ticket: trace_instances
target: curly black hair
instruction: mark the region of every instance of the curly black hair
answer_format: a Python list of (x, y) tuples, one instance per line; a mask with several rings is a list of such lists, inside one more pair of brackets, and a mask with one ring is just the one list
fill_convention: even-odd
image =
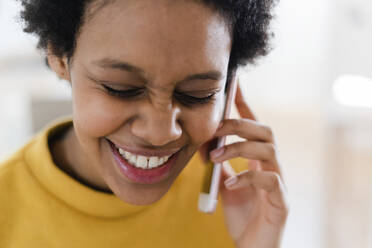
[[(84, 11), (93, 4), (97, 5), (95, 11), (114, 0), (19, 0), (22, 5), (21, 18), (25, 24), (23, 30), (28, 33), (35, 34), (39, 39), (37, 48), (46, 50), (49, 44), (55, 55), (60, 56), (66, 55), (69, 59), (73, 56), (79, 31), (84, 21), (84, 17), (90, 15)], [(230, 26), (233, 42), (231, 51), (228, 71), (230, 72), (249, 63), (254, 64), (257, 58), (266, 55), (270, 49), (269, 43), (270, 39), (273, 35), (269, 27), (270, 22), (273, 17), (272, 10), (277, 1), (275, 0), (198, 0), (222, 15)]]

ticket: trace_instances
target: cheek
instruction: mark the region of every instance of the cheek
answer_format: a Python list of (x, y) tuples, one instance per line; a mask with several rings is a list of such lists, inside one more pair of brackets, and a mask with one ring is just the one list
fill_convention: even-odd
[(186, 119), (185, 125), (193, 144), (198, 146), (206, 142), (212, 138), (222, 118), (224, 104), (223, 97), (219, 97), (214, 104), (199, 109), (195, 111), (191, 110)]
[(106, 94), (103, 89), (100, 89), (99, 86), (87, 86), (89, 83), (73, 83), (72, 91), (73, 99), (73, 115), (75, 128), (87, 138), (97, 138), (109, 135), (119, 128), (125, 120), (125, 113), (129, 112), (127, 106), (124, 111), (123, 103)]

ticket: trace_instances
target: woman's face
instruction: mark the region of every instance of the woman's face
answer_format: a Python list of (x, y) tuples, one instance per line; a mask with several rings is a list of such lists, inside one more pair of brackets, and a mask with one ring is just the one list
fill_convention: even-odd
[[(68, 80), (72, 83), (74, 129), (79, 145), (85, 156), (85, 165), (95, 172), (116, 195), (124, 201), (133, 204), (147, 204), (157, 201), (164, 195), (200, 145), (211, 139), (221, 119), (224, 105), (224, 91), (231, 46), (231, 38), (228, 27), (222, 17), (214, 11), (195, 1), (166, 1), (127, 0), (113, 2), (95, 11), (91, 8), (92, 16), (87, 19), (81, 29), (73, 59), (68, 67)], [(128, 159), (119, 158), (118, 146), (131, 153), (137, 166), (156, 166), (152, 169), (141, 169), (129, 164)], [(155, 168), (166, 154), (173, 154), (163, 166)], [(120, 95), (110, 94), (107, 87), (119, 91), (128, 91)], [(138, 155), (147, 155), (147, 159)]]

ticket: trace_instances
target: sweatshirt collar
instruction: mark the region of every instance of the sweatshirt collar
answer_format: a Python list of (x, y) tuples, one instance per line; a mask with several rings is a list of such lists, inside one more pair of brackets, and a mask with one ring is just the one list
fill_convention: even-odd
[(44, 188), (60, 200), (75, 209), (90, 215), (104, 217), (108, 218), (124, 216), (140, 212), (145, 210), (157, 204), (160, 200), (154, 204), (142, 206), (133, 205), (126, 203), (119, 199), (116, 195), (95, 190), (81, 183), (64, 172), (54, 162), (48, 144), (48, 140), (53, 136), (64, 130), (73, 124), (71, 117), (64, 117), (53, 122), (37, 135), (30, 147), (25, 154), (25, 158), (30, 168), (32, 173)]

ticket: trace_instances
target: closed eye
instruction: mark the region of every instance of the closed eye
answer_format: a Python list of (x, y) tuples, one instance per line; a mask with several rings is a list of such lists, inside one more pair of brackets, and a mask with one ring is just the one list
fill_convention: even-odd
[[(178, 91), (174, 91), (174, 95), (177, 101), (186, 106), (207, 104), (213, 100), (214, 100), (217, 91), (212, 92), (207, 94), (207, 95), (202, 97), (198, 97), (187, 94)], [(144, 93), (145, 90), (142, 88), (135, 88), (127, 90), (117, 90), (107, 86), (107, 85), (102, 84), (102, 85), (110, 95), (121, 98), (126, 99), (134, 98), (139, 96)]]
[(122, 98), (132, 98), (138, 96), (144, 92), (144, 89), (142, 88), (135, 88), (127, 90), (117, 90), (107, 86), (107, 85), (102, 84), (102, 85), (110, 95)]
[(202, 104), (206, 104), (212, 101), (217, 92), (210, 93), (207, 95), (203, 97), (197, 97), (179, 92), (176, 91), (174, 94), (175, 94), (175, 96), (179, 102), (187, 106), (189, 105)]

